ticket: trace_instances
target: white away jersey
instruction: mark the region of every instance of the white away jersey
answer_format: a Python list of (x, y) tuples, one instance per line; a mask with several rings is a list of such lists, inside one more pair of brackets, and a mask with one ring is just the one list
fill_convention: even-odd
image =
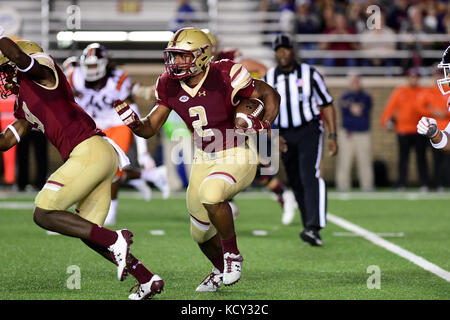
[(75, 93), (75, 100), (95, 121), (98, 127), (103, 130), (117, 126), (122, 126), (123, 123), (117, 114), (114, 108), (114, 100), (124, 100), (131, 95), (132, 81), (124, 71), (119, 69), (114, 69), (111, 76), (108, 79), (104, 87), (97, 91), (90, 88), (86, 88), (84, 75), (79, 67), (76, 67), (69, 76), (69, 82)]

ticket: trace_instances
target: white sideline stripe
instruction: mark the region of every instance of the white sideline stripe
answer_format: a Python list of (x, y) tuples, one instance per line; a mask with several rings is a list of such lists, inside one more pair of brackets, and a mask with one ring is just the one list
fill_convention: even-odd
[(450, 272), (447, 271), (417, 255), (398, 246), (380, 237), (374, 233), (360, 227), (344, 219), (329, 213), (327, 215), (328, 220), (337, 225), (345, 229), (355, 233), (363, 237), (369, 241), (381, 247), (406, 259), (424, 269), (428, 271), (449, 282), (450, 282)]
[[(403, 237), (406, 235), (402, 232), (398, 232), (400, 233), (374, 233), (377, 235), (381, 237)], [(356, 237), (361, 236), (361, 235), (351, 232), (333, 232), (333, 235), (336, 236), (341, 236), (346, 237), (344, 236), (352, 237)]]
[(19, 210), (24, 209), (34, 209), (35, 204), (33, 203), (35, 202), (0, 202), (0, 209), (15, 209)]

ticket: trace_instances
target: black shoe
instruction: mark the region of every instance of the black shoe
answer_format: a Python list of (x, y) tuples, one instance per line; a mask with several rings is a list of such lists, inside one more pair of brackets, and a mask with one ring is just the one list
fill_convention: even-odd
[(303, 241), (308, 243), (313, 246), (322, 246), (323, 244), (319, 231), (317, 231), (310, 229), (304, 229), (300, 234), (300, 236)]

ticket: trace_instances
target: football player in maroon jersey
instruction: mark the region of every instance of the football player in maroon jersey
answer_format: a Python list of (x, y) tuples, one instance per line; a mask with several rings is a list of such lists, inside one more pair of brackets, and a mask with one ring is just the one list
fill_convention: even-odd
[[(295, 211), (298, 207), (293, 191), (287, 188), (276, 175), (261, 175), (258, 169), (256, 178), (260, 184), (264, 186), (272, 192), (283, 209), (282, 218), (281, 220), (283, 225), (289, 225), (295, 219)], [(219, 50), (219, 42), (216, 36), (209, 32), (207, 34), (212, 46), (213, 61), (218, 61), (224, 59), (228, 59), (243, 65), (243, 67), (249, 71), (253, 78), (260, 79), (267, 73), (267, 67), (261, 63), (255, 60), (243, 57), (241, 52), (237, 49), (233, 49), (231, 48)], [(229, 202), (232, 209), (233, 217), (236, 218), (239, 213), (238, 208), (234, 201), (230, 200)], [(271, 165), (261, 163), (260, 166), (267, 168)]]
[(201, 250), (214, 266), (213, 271), (197, 286), (197, 291), (216, 291), (220, 284), (232, 285), (240, 279), (243, 258), (238, 249), (233, 219), (228, 200), (247, 187), (254, 179), (258, 162), (256, 152), (245, 139), (234, 139), (234, 120), (235, 110), (240, 98), (259, 98), (265, 105), (265, 113), (262, 121), (252, 117), (253, 133), (270, 129), (272, 123), (278, 114), (280, 97), (274, 89), (262, 81), (253, 79), (243, 66), (229, 60), (212, 62), (211, 43), (206, 34), (199, 29), (191, 28), (183, 28), (175, 33), (164, 51), (166, 72), (159, 76), (156, 86), (156, 105), (147, 116), (141, 120), (124, 101), (116, 101), (116, 110), (121, 118), (138, 136), (149, 138), (158, 132), (172, 110), (178, 113), (192, 133), (196, 148), (194, 156), (186, 199), (191, 221), (191, 235), (198, 244)]
[[(79, 238), (86, 244), (106, 258), (117, 265), (118, 279), (122, 281), (129, 272), (139, 281), (139, 289), (128, 297), (132, 299), (150, 298), (163, 289), (163, 280), (157, 275), (152, 273), (129, 252), (133, 234), (125, 229), (114, 231), (101, 227), (109, 210), (111, 183), (117, 169), (129, 164), (128, 158), (112, 141), (104, 138), (104, 133), (96, 127), (95, 123), (83, 109), (76, 104), (70, 87), (63, 72), (55, 63), (52, 57), (45, 53), (36, 43), (19, 40), (15, 42), (7, 37), (2, 36), (4, 30), (0, 27), (0, 94), (3, 99), (12, 94), (17, 95), (14, 114), (17, 119), (0, 134), (0, 151), (7, 150), (15, 145), (33, 128), (38, 128), (58, 150), (64, 163), (49, 178), (35, 199), (34, 221), (42, 228), (68, 236)], [(73, 204), (77, 204), (77, 215), (66, 210)]]

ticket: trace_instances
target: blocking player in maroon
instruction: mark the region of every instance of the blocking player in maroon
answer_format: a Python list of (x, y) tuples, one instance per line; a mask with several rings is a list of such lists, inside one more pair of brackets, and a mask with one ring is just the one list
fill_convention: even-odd
[[(140, 261), (129, 253), (133, 234), (126, 229), (115, 231), (101, 227), (109, 208), (111, 181), (118, 167), (126, 166), (130, 162), (122, 151), (104, 138), (104, 133), (96, 127), (95, 123), (83, 109), (75, 103), (72, 91), (62, 71), (54, 62), (52, 57), (44, 53), (38, 45), (29, 41), (14, 41), (2, 35), (3, 31), (0, 26), (0, 95), (4, 98), (12, 94), (17, 95), (14, 114), (17, 119), (0, 134), (0, 150), (7, 150), (18, 143), (33, 127), (41, 130), (59, 152), (64, 164), (53, 173), (35, 199), (34, 221), (42, 228), (72, 237), (80, 238), (83, 242), (109, 260), (117, 265), (117, 273), (119, 280), (124, 280), (128, 272), (136, 277), (141, 287), (150, 287), (144, 296), (139, 290), (129, 298), (148, 298), (161, 291), (163, 287), (162, 279), (145, 268)], [(77, 215), (67, 211), (72, 204), (77, 204)]]
[[(211, 43), (205, 33), (196, 28), (185, 28), (177, 31), (173, 36), (164, 52), (165, 58), (166, 72), (159, 77), (155, 92), (157, 103), (148, 116), (141, 120), (125, 102), (117, 101), (116, 110), (121, 118), (138, 136), (149, 138), (158, 132), (172, 110), (179, 114), (193, 134), (196, 146), (186, 199), (191, 222), (191, 234), (203, 253), (214, 266), (213, 270), (197, 288), (197, 291), (216, 291), (220, 284), (231, 285), (237, 282), (241, 276), (243, 258), (238, 248), (231, 209), (228, 200), (244, 189), (253, 181), (256, 172), (257, 160), (251, 163), (250, 157), (256, 153), (247, 142), (233, 138), (235, 109), (240, 99), (249, 97), (261, 99), (266, 106), (263, 120), (253, 118), (251, 133), (269, 129), (278, 112), (280, 98), (277, 92), (264, 82), (253, 79), (244, 67), (231, 61), (222, 61), (211, 63)], [(241, 159), (237, 157), (240, 152), (244, 155)]]

